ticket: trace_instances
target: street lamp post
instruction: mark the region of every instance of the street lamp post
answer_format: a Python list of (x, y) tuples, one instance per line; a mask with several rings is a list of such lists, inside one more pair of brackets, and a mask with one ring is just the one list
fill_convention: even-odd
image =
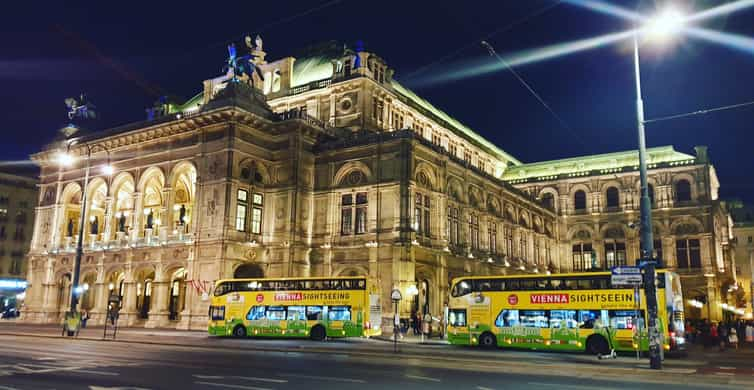
[[(656, 277), (653, 241), (651, 201), (649, 197), (647, 171), (644, 108), (641, 89), (640, 60), (639, 55), (639, 35), (643, 30), (638, 28), (633, 36), (634, 52), (634, 64), (636, 95), (636, 107), (639, 153), (640, 185), (641, 189), (640, 208), (640, 259), (644, 267), (644, 286), (648, 316), (649, 359), (651, 369), (662, 369), (662, 343), (660, 331), (657, 325), (658, 307), (656, 289)], [(648, 27), (653, 34), (665, 36), (677, 31), (683, 22), (683, 18), (676, 12), (668, 10), (651, 22)]]
[[(107, 163), (103, 168), (103, 172), (108, 176), (112, 175), (113, 169), (110, 164), (110, 157), (109, 150), (102, 145), (94, 144), (95, 145), (84, 144), (86, 151), (86, 160), (84, 180), (82, 191), (81, 202), (80, 217), (76, 250), (76, 254), (73, 267), (72, 283), (71, 287), (70, 314), (73, 317), (77, 310), (79, 294), (79, 285), (81, 261), (83, 254), (83, 245), (84, 227), (86, 223), (85, 215), (86, 215), (87, 194), (91, 163), (91, 155), (98, 147), (107, 153)], [(73, 159), (70, 153), (70, 148), (74, 144), (70, 141), (66, 143), (66, 153), (59, 158), (61, 165), (72, 165)]]

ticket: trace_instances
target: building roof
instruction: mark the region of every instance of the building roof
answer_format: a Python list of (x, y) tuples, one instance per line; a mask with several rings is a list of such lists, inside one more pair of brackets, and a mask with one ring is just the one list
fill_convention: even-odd
[[(557, 177), (561, 175), (577, 174), (584, 172), (603, 171), (607, 173), (619, 171), (623, 168), (630, 168), (639, 167), (638, 150), (624, 151), (576, 157), (518, 165), (510, 167), (504, 172), (503, 180), (510, 181), (521, 180), (530, 178)], [(685, 163), (695, 160), (695, 156), (676, 151), (672, 146), (663, 146), (647, 149), (647, 163), (650, 168), (654, 165), (664, 163)]]

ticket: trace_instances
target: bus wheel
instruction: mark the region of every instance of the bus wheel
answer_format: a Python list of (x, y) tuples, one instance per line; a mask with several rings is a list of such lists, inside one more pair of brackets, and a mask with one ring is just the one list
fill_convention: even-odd
[(319, 341), (324, 341), (326, 337), (326, 332), (324, 327), (320, 325), (316, 325), (311, 329), (310, 333), (310, 337), (312, 340)]
[(246, 337), (247, 333), (245, 328), (244, 326), (240, 324), (233, 328), (233, 332), (232, 333), (233, 337), (241, 338)]
[(589, 354), (596, 355), (610, 355), (610, 350), (609, 345), (607, 341), (603, 336), (597, 335), (593, 335), (587, 339), (586, 346), (586, 350)]
[(483, 332), (479, 337), (479, 346), (486, 349), (491, 349), (497, 346), (496, 338), (492, 333), (488, 332)]

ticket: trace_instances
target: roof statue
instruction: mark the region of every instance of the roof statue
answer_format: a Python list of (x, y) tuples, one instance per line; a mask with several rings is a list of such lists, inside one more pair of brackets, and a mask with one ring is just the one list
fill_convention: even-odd
[(155, 101), (152, 107), (146, 109), (147, 116), (147, 120), (151, 121), (158, 117), (160, 117), (168, 114), (168, 109), (167, 96), (162, 96), (156, 101)]
[(354, 56), (354, 63), (353, 67), (354, 69), (362, 67), (361, 66), (361, 62), (360, 53), (364, 51), (363, 45), (363, 41), (360, 40), (356, 42), (355, 49), (356, 54)]
[[(225, 72), (232, 72), (233, 73), (231, 81), (238, 82), (239, 80), (239, 76), (246, 75), (253, 85), (253, 74), (256, 73), (262, 81), (265, 79), (253, 60), (254, 56), (250, 54), (240, 57), (237, 56), (235, 44), (231, 43), (228, 47), (228, 57), (226, 66), (224, 69)], [(247, 36), (247, 46), (250, 41)]]
[(96, 118), (95, 107), (93, 104), (87, 101), (85, 96), (82, 92), (78, 100), (75, 98), (66, 98), (65, 103), (68, 109), (68, 116), (71, 121), (75, 118), (86, 119), (92, 119)]

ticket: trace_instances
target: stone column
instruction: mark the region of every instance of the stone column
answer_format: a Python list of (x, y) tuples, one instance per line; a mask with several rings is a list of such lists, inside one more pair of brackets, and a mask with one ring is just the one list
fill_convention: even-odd
[(158, 281), (156, 280), (152, 282), (152, 287), (151, 304), (148, 321), (146, 322), (145, 327), (148, 328), (163, 327), (168, 325), (168, 305), (170, 281), (168, 280), (161, 279)]
[(142, 223), (143, 217), (143, 194), (139, 192), (133, 192), (133, 199), (134, 209), (132, 213), (131, 236), (131, 240), (136, 240), (140, 236), (143, 229)]
[[(160, 232), (159, 234), (160, 238), (166, 240), (168, 234), (172, 234), (174, 227), (173, 215), (174, 213), (172, 208), (174, 203), (173, 192), (171, 187), (164, 187), (162, 191), (162, 195), (163, 203), (162, 208), (160, 214), (161, 224), (158, 229)], [(166, 233), (161, 233), (164, 231)]]
[(115, 223), (113, 215), (114, 215), (113, 209), (114, 205), (114, 200), (112, 196), (108, 196), (105, 200), (105, 207), (104, 222), (103, 220), (104, 227), (103, 232), (102, 241), (106, 242), (113, 239), (113, 231), (115, 231), (114, 226)]

